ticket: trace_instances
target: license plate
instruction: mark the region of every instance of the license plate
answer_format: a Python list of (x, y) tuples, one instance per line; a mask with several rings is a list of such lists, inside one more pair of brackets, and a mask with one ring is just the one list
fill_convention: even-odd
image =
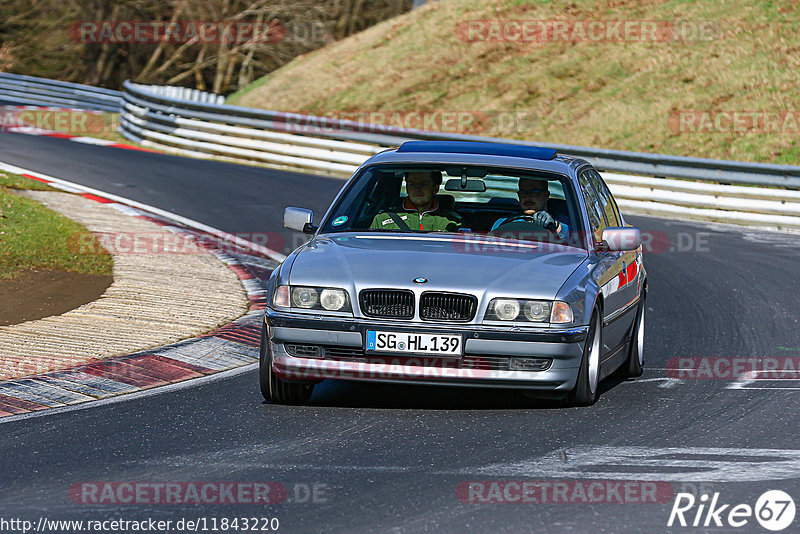
[(448, 356), (461, 356), (463, 352), (462, 347), (462, 339), (460, 335), (423, 334), (419, 333), (397, 332), (367, 331), (366, 346), (366, 351), (418, 354), (432, 354)]

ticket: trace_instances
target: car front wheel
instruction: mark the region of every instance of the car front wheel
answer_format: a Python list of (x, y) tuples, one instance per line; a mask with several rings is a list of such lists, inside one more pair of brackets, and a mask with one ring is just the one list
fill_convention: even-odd
[(272, 357), (269, 340), (266, 335), (266, 325), (263, 325), (260, 343), (259, 376), (260, 389), (265, 400), (278, 404), (301, 405), (308, 403), (313, 392), (314, 384), (306, 383), (287, 382), (277, 377), (272, 370)]
[(589, 406), (595, 403), (597, 399), (598, 391), (602, 342), (602, 325), (599, 310), (595, 309), (593, 313), (580, 367), (576, 384), (574, 388), (565, 399), (567, 406)]
[(635, 320), (632, 328), (628, 359), (625, 367), (628, 377), (637, 377), (642, 375), (644, 364), (644, 357), (643, 353), (646, 303), (645, 298), (646, 294), (642, 293)]

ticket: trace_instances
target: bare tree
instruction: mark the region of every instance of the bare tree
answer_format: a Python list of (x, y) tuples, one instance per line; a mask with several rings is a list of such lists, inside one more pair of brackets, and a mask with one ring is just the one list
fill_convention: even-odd
[[(376, 23), (410, 10), (412, 0), (45, 0), (3, 0), (0, 10), (0, 18), (7, 21), (0, 29), (0, 43), (7, 41), (6, 52), (12, 56), (11, 69), (18, 72), (116, 88), (127, 78), (143, 83), (188, 85), (221, 93), (232, 92), (303, 54), (364, 29)], [(180, 24), (180, 28), (197, 27), (201, 23), (215, 23), (219, 27), (248, 23), (255, 29), (268, 28), (265, 34), (256, 34), (247, 39), (205, 39), (200, 34), (181, 40), (163, 38), (142, 42), (84, 42), (69, 31), (82, 21), (104, 22), (112, 25), (127, 21), (145, 21)]]

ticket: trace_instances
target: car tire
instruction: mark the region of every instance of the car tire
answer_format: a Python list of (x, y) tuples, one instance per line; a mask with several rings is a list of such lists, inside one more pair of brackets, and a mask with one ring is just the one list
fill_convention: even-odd
[(602, 349), (602, 325), (600, 311), (595, 309), (592, 314), (591, 322), (575, 387), (570, 392), (565, 399), (565, 403), (569, 406), (589, 406), (594, 404), (597, 400), (599, 384), (600, 360)]
[(272, 370), (272, 355), (269, 341), (266, 334), (266, 325), (263, 325), (260, 344), (259, 373), (259, 383), (261, 392), (264, 399), (276, 404), (301, 405), (308, 404), (314, 389), (314, 383), (300, 383), (284, 381), (277, 377)]
[(644, 357), (643, 353), (645, 321), (646, 303), (645, 298), (647, 294), (643, 292), (641, 296), (637, 312), (636, 318), (632, 327), (630, 344), (627, 361), (624, 367), (628, 377), (638, 377), (642, 375), (644, 364)]

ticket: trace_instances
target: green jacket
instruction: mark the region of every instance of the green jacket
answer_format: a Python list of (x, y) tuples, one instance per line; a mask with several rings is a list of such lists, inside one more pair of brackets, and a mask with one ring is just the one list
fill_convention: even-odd
[(434, 209), (420, 214), (416, 209), (408, 209), (407, 205), (400, 207), (394, 207), (378, 214), (374, 218), (370, 226), (371, 229), (401, 230), (416, 231), (438, 231), (457, 232), (461, 225), (461, 217), (453, 211), (439, 211), (438, 202)]

